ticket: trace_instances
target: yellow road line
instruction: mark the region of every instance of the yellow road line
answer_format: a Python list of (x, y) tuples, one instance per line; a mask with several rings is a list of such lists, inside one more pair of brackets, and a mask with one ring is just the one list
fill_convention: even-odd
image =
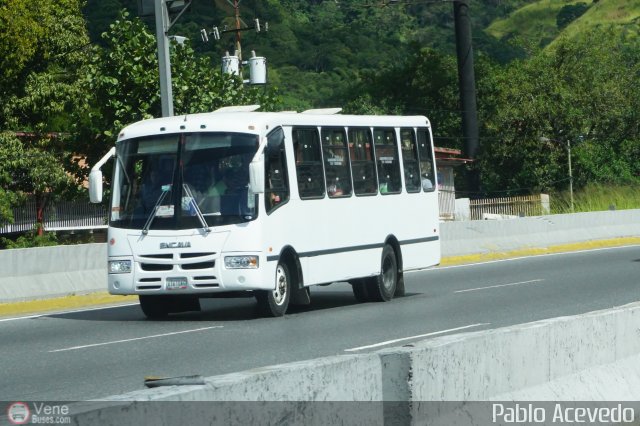
[(137, 301), (137, 296), (115, 296), (104, 292), (81, 295), (72, 295), (63, 297), (44, 299), (6, 303), (0, 303), (0, 316), (18, 315), (53, 311), (57, 311), (103, 305), (115, 305), (120, 303)]
[(441, 260), (441, 266), (450, 266), (464, 264), (506, 259), (520, 257), (585, 250), (600, 248), (616, 247), (620, 246), (640, 244), (640, 237), (626, 237), (621, 238), (566, 244), (556, 245), (544, 248), (528, 248), (502, 252), (492, 252), (459, 256), (446, 257)]

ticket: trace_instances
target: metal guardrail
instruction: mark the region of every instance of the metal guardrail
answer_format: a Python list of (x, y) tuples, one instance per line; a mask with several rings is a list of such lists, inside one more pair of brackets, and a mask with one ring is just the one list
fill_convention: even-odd
[[(92, 229), (102, 229), (107, 228), (107, 206), (103, 204), (90, 204), (89, 202), (69, 201), (61, 201), (48, 205), (44, 212), (44, 229), (48, 231), (58, 231)], [(13, 209), (14, 223), (0, 223), (0, 234), (6, 234), (29, 231), (35, 227), (36, 223), (36, 207), (35, 200), (29, 199), (24, 206)]]

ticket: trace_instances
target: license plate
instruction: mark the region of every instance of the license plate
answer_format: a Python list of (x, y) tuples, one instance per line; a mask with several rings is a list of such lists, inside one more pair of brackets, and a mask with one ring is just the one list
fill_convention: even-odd
[(186, 277), (174, 277), (170, 278), (167, 278), (166, 283), (166, 289), (169, 290), (183, 289), (187, 289), (188, 286), (188, 282)]

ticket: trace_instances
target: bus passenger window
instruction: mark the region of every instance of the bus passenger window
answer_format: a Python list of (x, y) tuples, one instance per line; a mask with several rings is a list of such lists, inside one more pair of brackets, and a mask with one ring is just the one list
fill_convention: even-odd
[(418, 137), (418, 150), (417, 148), (420, 170), (421, 182), (422, 190), (426, 192), (434, 191), (435, 187), (435, 178), (434, 174), (431, 139), (429, 131), (425, 129), (418, 129), (417, 135)]
[(415, 133), (413, 129), (401, 129), (400, 133), (401, 139), (402, 158), (405, 183), (405, 188), (408, 193), (417, 193), (421, 191), (421, 181), (416, 142)]
[(296, 163), (296, 170), (299, 195), (301, 199), (319, 198), (323, 198), (325, 193), (324, 175), (320, 147), (320, 142), (318, 132), (316, 128), (294, 128), (292, 131), (293, 141)]
[(379, 179), (379, 185), (380, 193), (385, 194), (399, 193), (401, 189), (400, 167), (398, 151), (394, 129), (386, 129), (375, 128), (374, 133), (375, 153), (377, 162)]
[(327, 191), (330, 198), (345, 197), (350, 196), (352, 191), (351, 178), (345, 132), (343, 128), (323, 128), (321, 131)]
[(348, 140), (353, 180), (353, 188), (356, 196), (369, 195), (373, 195), (377, 194), (378, 188), (376, 172), (373, 151), (373, 143), (370, 130), (367, 128), (350, 128), (348, 134)]
[(267, 136), (268, 140), (264, 155), (265, 159), (265, 204), (266, 212), (269, 213), (277, 207), (285, 203), (289, 200), (289, 189), (284, 142), (284, 133), (280, 127), (272, 132)]

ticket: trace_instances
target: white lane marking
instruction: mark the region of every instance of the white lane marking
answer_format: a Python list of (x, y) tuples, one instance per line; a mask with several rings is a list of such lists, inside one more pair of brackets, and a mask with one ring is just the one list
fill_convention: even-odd
[(17, 320), (27, 319), (31, 319), (49, 316), (70, 314), (75, 313), (85, 312), (98, 310), (119, 308), (122, 307), (135, 306), (139, 305), (139, 302), (130, 303), (113, 305), (90, 308), (85, 308), (73, 310), (63, 311), (51, 311), (44, 313), (24, 316), (4, 318), (0, 319), (0, 322), (12, 321)]
[(202, 331), (206, 330), (219, 328), (223, 328), (223, 326), (213, 326), (207, 327), (200, 328), (167, 333), (160, 334), (120, 340), (98, 343), (71, 347), (59, 349), (48, 351), (50, 353), (60, 352), (74, 350), (108, 345), (113, 344), (130, 342), (139, 340), (170, 336), (173, 335)]
[(640, 247), (637, 243), (632, 245), (629, 245), (588, 249), (560, 252), (554, 253), (534, 254), (527, 256), (521, 256), (517, 257), (493, 260), (479, 262), (467, 263), (458, 265), (440, 266), (436, 266), (427, 270), (432, 271), (439, 271), (449, 269), (471, 267), (481, 265), (486, 265), (496, 263), (506, 262), (543, 257), (559, 256), (586, 253), (600, 251), (621, 249), (632, 248), (636, 248)]
[(491, 323), (478, 323), (465, 326), (444, 330), (429, 333), (420, 335), (413, 336), (391, 340), (369, 345), (349, 349), (345, 349), (345, 352), (351, 352), (378, 347), (400, 342), (402, 341), (411, 340), (438, 335), (461, 330), (488, 325)]
[(497, 285), (468, 289), (454, 291), (454, 293), (460, 293), (490, 289), (504, 287), (521, 285), (540, 282), (545, 281), (544, 279), (536, 279), (532, 280), (526, 281), (504, 284)]

